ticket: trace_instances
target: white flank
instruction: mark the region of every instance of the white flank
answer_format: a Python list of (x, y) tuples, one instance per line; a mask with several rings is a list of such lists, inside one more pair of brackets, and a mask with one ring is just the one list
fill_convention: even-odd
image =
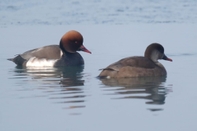
[(54, 65), (57, 60), (58, 59), (49, 60), (43, 59), (39, 59), (35, 57), (33, 57), (29, 59), (26, 64), (26, 67), (53, 67)]
[(108, 76), (105, 78), (109, 79), (112, 77)]
[(61, 58), (63, 54), (62, 50), (60, 50), (60, 58)]

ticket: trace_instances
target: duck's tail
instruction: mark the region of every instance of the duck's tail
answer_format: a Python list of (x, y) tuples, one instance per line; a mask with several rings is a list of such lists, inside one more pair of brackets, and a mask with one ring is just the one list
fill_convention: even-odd
[(7, 60), (14, 62), (15, 64), (19, 66), (23, 65), (23, 64), (26, 60), (25, 59), (20, 56), (22, 55), (19, 55), (14, 58), (8, 58)]
[(15, 59), (13, 58), (9, 58), (6, 60), (12, 61)]

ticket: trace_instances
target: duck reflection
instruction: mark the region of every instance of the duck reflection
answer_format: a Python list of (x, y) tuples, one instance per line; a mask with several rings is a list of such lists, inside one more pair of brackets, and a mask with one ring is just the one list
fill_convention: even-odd
[(31, 76), (33, 80), (34, 79), (42, 79), (52, 83), (56, 80), (59, 80), (61, 85), (65, 87), (76, 86), (80, 86), (84, 85), (84, 80), (81, 80), (83, 76), (82, 77), (82, 72), (84, 68), (84, 66), (60, 67), (56, 68), (46, 67), (38, 67), (40, 68), (32, 67), (28, 67), (24, 68), (24, 67), (17, 66), (15, 72), (20, 74), (16, 74), (19, 76)]
[[(105, 91), (113, 91), (113, 93), (108, 95), (116, 95), (121, 96), (115, 99), (142, 99), (149, 100), (145, 103), (147, 104), (151, 104), (160, 105), (165, 103), (165, 98), (168, 91), (164, 85), (165, 80), (166, 82), (166, 77), (145, 77), (141, 78), (122, 78), (104, 79), (100, 79), (104, 85), (108, 86), (109, 87), (115, 87), (111, 89), (104, 87), (102, 88), (106, 88)], [(161, 110), (159, 109), (149, 109), (152, 111)]]
[[(55, 68), (26, 68), (17, 66), (14, 71), (14, 78), (17, 79), (22, 79), (21, 85), (23, 86), (23, 89), (31, 87), (35, 89), (44, 90), (44, 93), (47, 93), (47, 95), (45, 94), (42, 96), (46, 96), (50, 98), (48, 99), (55, 100), (55, 103), (67, 103), (68, 107), (65, 107), (65, 109), (81, 108), (86, 106), (83, 103), (86, 101), (84, 100), (87, 95), (85, 94), (83, 86), (84, 86), (84, 82), (83, 73), (84, 66), (78, 66)], [(28, 79), (31, 78), (30, 80)]]

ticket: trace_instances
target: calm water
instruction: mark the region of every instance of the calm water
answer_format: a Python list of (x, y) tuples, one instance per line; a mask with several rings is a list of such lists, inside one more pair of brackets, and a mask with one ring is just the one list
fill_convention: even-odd
[(169, 0), (165, 1), (151, 0), (113, 0), (113, 2), (110, 0), (65, 0), (67, 1), (59, 0), (34, 0), (30, 1), (22, 0), (0, 0), (0, 26), (19, 25), (66, 25), (81, 24), (85, 25), (94, 24), (103, 24), (107, 25), (116, 24), (126, 24), (128, 25), (132, 23), (197, 23), (197, 4), (196, 0)]
[[(197, 118), (195, 101), (197, 97), (196, 78), (197, 56), (196, 45), (197, 37), (196, 14), (191, 12), (196, 12), (196, 1), (173, 1), (157, 3), (156, 1), (143, 1), (141, 4), (137, 1), (116, 1), (108, 5), (105, 1), (77, 2), (70, 1), (66, 7), (70, 7), (70, 10), (63, 7), (60, 0), (55, 3), (51, 1), (34, 1), (27, 3), (23, 1), (0, 1), (0, 17), (3, 18), (0, 22), (0, 57), (1, 75), (0, 98), (0, 131), (43, 131), (45, 130), (52, 131), (56, 130), (61, 131), (110, 131), (128, 131), (132, 130), (139, 131), (152, 131), (156, 130), (163, 131), (169, 130), (188, 131), (196, 131), (197, 127), (196, 122)], [(51, 44), (57, 44), (64, 33), (72, 29), (77, 30), (83, 34), (84, 38), (84, 44), (93, 54), (81, 53), (85, 61), (85, 67), (67, 68), (55, 68), (33, 69), (18, 68), (11, 62), (6, 59), (30, 49)], [(168, 73), (167, 78), (127, 79), (100, 80), (95, 77), (99, 74), (101, 68), (105, 67), (111, 63), (128, 56), (143, 55), (145, 49), (151, 42), (158, 42), (163, 45), (167, 56), (173, 59), (174, 62), (160, 61), (165, 67)], [(135, 13), (129, 13), (132, 19), (128, 18), (128, 13), (135, 8)], [(81, 14), (74, 10), (76, 9), (80, 10)], [(41, 13), (35, 12), (42, 9)], [(143, 17), (149, 15), (150, 13), (150, 17)], [(176, 12), (181, 15), (176, 15)]]

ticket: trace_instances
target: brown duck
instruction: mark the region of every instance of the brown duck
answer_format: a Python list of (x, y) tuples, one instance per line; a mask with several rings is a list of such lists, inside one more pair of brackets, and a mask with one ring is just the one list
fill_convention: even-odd
[(162, 45), (157, 43), (151, 43), (146, 49), (144, 54), (144, 58), (143, 56), (136, 56), (125, 58), (122, 59), (114, 63), (103, 69), (102, 68), (102, 72), (99, 75), (100, 78), (119, 78), (138, 77), (149, 77), (149, 76), (153, 77), (162, 76), (166, 76), (167, 74), (166, 70), (162, 64), (157, 60), (160, 59), (164, 59), (162, 60), (172, 61), (172, 59), (168, 58), (164, 53), (164, 49)]

